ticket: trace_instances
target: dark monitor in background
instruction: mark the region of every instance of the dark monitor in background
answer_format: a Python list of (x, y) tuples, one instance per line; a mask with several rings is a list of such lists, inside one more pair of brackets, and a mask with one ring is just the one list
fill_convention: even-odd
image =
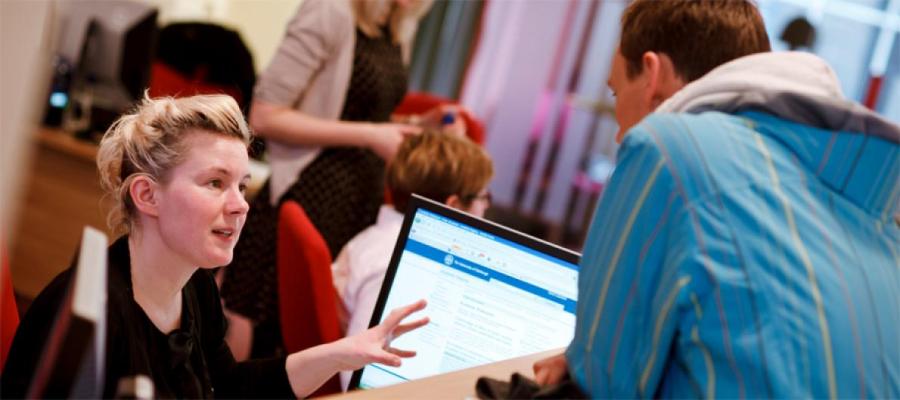
[(154, 6), (135, 1), (115, 0), (83, 0), (72, 2), (61, 2), (56, 23), (58, 36), (54, 69), (54, 77), (48, 101), (45, 123), (52, 125), (61, 125), (67, 129), (75, 131), (104, 131), (123, 112), (140, 99), (150, 77), (150, 71), (158, 32), (157, 21), (158, 11)]
[(66, 297), (60, 307), (45, 344), (29, 387), (27, 398), (102, 398), (104, 389), (107, 287), (107, 236), (94, 228), (85, 227), (77, 261)]

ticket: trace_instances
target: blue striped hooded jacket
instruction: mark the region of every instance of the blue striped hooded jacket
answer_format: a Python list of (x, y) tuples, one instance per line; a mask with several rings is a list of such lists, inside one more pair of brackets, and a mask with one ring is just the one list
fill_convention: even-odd
[(586, 243), (580, 272), (576, 335), (566, 353), (572, 377), (593, 397), (748, 398), (769, 397), (839, 398), (852, 397), (900, 398), (900, 230), (894, 218), (900, 197), (900, 128), (863, 108), (843, 99), (832, 70), (814, 55), (791, 53), (766, 53), (738, 59), (715, 70), (685, 88), (628, 132), (619, 152), (618, 165), (595, 212)]

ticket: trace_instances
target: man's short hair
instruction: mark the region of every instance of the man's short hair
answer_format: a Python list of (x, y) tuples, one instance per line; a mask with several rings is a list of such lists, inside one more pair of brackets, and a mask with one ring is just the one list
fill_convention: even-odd
[(427, 130), (422, 133), (405, 139), (387, 168), (386, 180), (395, 209), (404, 213), (412, 192), (442, 203), (453, 195), (459, 196), (465, 207), (469, 204), (489, 182), (493, 174), (493, 163), (485, 150), (467, 138), (436, 131)]
[(642, 72), (642, 57), (645, 52), (650, 51), (666, 54), (673, 62), (675, 71), (686, 82), (694, 81), (718, 66), (735, 59), (755, 53), (770, 51), (770, 45), (763, 21), (755, 5), (748, 0), (636, 0), (627, 7), (621, 18), (622, 28), (619, 51), (626, 60), (626, 76), (633, 78)]

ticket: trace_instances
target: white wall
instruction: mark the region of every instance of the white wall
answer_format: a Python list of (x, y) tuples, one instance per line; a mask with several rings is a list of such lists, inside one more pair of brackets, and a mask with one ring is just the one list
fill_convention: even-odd
[(7, 247), (10, 242), (9, 233), (21, 200), (22, 190), (22, 176), (29, 161), (31, 152), (31, 138), (35, 131), (49, 75), (49, 27), (54, 5), (50, 1), (4, 0), (0, 2), (0, 234)]
[(257, 73), (261, 72), (272, 58), (283, 35), (287, 23), (296, 12), (302, 0), (142, 0), (159, 7), (159, 21), (161, 25), (181, 21), (205, 21), (219, 24), (238, 31), (252, 54)]

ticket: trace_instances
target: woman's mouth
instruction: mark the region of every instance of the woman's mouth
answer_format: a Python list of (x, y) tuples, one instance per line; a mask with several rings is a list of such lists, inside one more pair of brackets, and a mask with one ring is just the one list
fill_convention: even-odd
[(212, 232), (215, 235), (220, 237), (224, 239), (229, 239), (234, 235), (235, 231), (231, 229), (213, 229)]

